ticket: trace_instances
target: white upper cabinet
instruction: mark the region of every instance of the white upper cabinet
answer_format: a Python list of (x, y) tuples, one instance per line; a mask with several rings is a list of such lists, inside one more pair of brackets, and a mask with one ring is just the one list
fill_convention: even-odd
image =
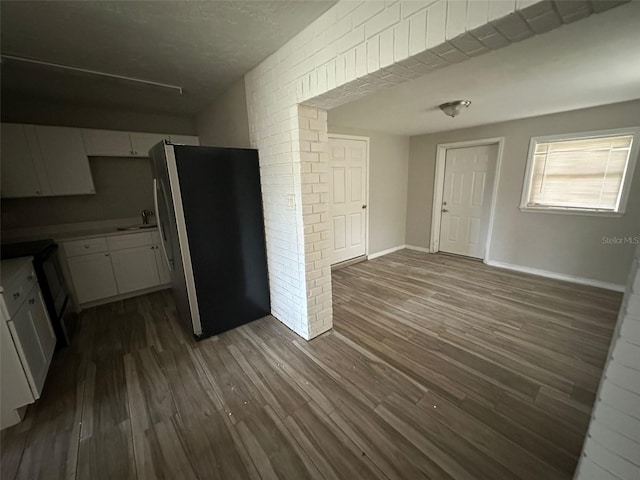
[(7, 198), (88, 194), (95, 193), (93, 181), (80, 130), (75, 128), (9, 124), (2, 124), (2, 197)]
[(83, 129), (82, 133), (86, 149), (86, 154), (90, 156), (146, 157), (150, 149), (160, 142), (168, 140), (175, 144), (194, 145), (199, 145), (199, 137), (191, 135), (183, 135), (118, 131), (87, 129)]
[(132, 152), (132, 156), (137, 156), (148, 157), (150, 149), (160, 142), (170, 139), (170, 135), (166, 134), (142, 133), (135, 133), (133, 132), (129, 134), (131, 140)]
[(62, 127), (36, 126), (35, 128), (45, 173), (51, 190), (50, 195), (62, 196), (64, 195), (95, 194), (95, 189), (81, 131), (76, 128)]
[[(43, 188), (36, 163), (36, 159), (34, 154), (38, 154), (36, 145), (28, 140), (27, 133), (28, 127), (30, 135), (34, 133), (33, 127), (24, 125), (3, 123), (1, 127), (1, 189), (3, 198), (30, 197), (43, 195)], [(31, 151), (35, 146), (37, 151)]]
[(3, 198), (10, 198), (96, 194), (90, 168), (88, 156), (117, 157), (148, 157), (149, 150), (158, 143), (167, 140), (176, 144), (199, 145), (199, 137), (190, 135), (177, 135), (63, 127), (1, 123), (1, 158), (0, 193)]
[(86, 154), (90, 156), (122, 156), (124, 157), (131, 156), (132, 148), (128, 132), (120, 131), (86, 129), (82, 129), (82, 134), (86, 150)]
[(174, 144), (190, 145), (199, 146), (200, 144), (198, 136), (184, 135), (175, 135), (171, 134), (170, 137), (170, 141)]

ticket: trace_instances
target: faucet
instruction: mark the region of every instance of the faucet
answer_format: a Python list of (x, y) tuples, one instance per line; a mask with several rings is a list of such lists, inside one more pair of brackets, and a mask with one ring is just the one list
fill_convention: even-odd
[(144, 209), (141, 213), (142, 219), (142, 223), (145, 225), (149, 223), (149, 217), (154, 215), (154, 212), (148, 209)]

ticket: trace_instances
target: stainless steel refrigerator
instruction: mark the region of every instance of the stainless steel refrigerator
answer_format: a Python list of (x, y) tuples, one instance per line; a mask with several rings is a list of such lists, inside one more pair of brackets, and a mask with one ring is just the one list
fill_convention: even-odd
[(153, 163), (155, 209), (163, 254), (171, 272), (172, 287), (180, 318), (188, 329), (199, 339), (214, 335), (270, 314), (270, 303), (258, 154), (257, 150), (176, 145), (164, 141), (149, 151)]

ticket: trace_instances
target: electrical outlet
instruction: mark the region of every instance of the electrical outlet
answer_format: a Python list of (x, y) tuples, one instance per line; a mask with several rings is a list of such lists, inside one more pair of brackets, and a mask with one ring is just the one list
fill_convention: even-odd
[(294, 210), (295, 208), (295, 195), (293, 194), (288, 194), (286, 198), (286, 208), (289, 210)]

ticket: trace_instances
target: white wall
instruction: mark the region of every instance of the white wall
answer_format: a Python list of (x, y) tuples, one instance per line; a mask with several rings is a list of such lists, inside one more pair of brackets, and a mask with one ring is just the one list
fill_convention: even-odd
[(637, 247), (625, 294), (610, 348), (609, 355), (597, 396), (581, 459), (575, 475), (575, 480), (637, 480), (640, 476), (640, 247)]
[(196, 122), (201, 145), (210, 146), (245, 148), (250, 148), (249, 130), (248, 121), (244, 78), (241, 78), (202, 111), (198, 116)]
[(32, 228), (46, 226), (137, 217), (142, 222), (141, 213), (144, 208), (154, 210), (152, 180), (153, 182), (153, 168), (149, 158), (90, 157), (89, 161), (96, 192), (92, 195), (76, 195), (52, 197), (3, 199), (0, 205), (2, 233), (14, 229)]
[(195, 123), (191, 117), (156, 113), (125, 111), (110, 109), (105, 109), (86, 106), (72, 105), (31, 100), (8, 98), (3, 97), (1, 114), (3, 122), (91, 128), (143, 132), (184, 134), (191, 135), (196, 134)]
[(632, 237), (640, 234), (640, 168), (636, 169), (626, 214), (621, 218), (522, 212), (519, 209), (530, 137), (535, 136), (616, 128), (640, 125), (640, 101), (629, 102), (502, 123), (411, 138), (407, 227), (407, 243), (427, 248), (429, 241), (437, 144), (505, 136), (505, 145), (499, 184), (490, 255), (492, 261), (527, 267), (624, 286), (635, 247), (631, 244), (615, 245), (604, 245), (601, 237)]
[[(357, 2), (341, 0), (245, 76), (251, 146), (260, 150), (261, 172), (273, 315), (305, 338), (312, 338), (332, 327), (330, 252), (328, 240), (328, 182), (326, 110), (388, 87), (416, 78), (431, 71), (545, 32), (589, 15), (592, 11), (581, 3), (565, 2), (559, 9), (551, 2), (528, 0), (493, 1), (453, 0), (385, 2), (380, 1)], [(607, 8), (610, 4), (599, 2), (597, 7)]]
[(409, 137), (355, 129), (331, 125), (331, 112), (329, 112), (329, 134), (333, 133), (363, 136), (370, 138), (369, 189), (369, 255), (405, 244), (409, 150)]

